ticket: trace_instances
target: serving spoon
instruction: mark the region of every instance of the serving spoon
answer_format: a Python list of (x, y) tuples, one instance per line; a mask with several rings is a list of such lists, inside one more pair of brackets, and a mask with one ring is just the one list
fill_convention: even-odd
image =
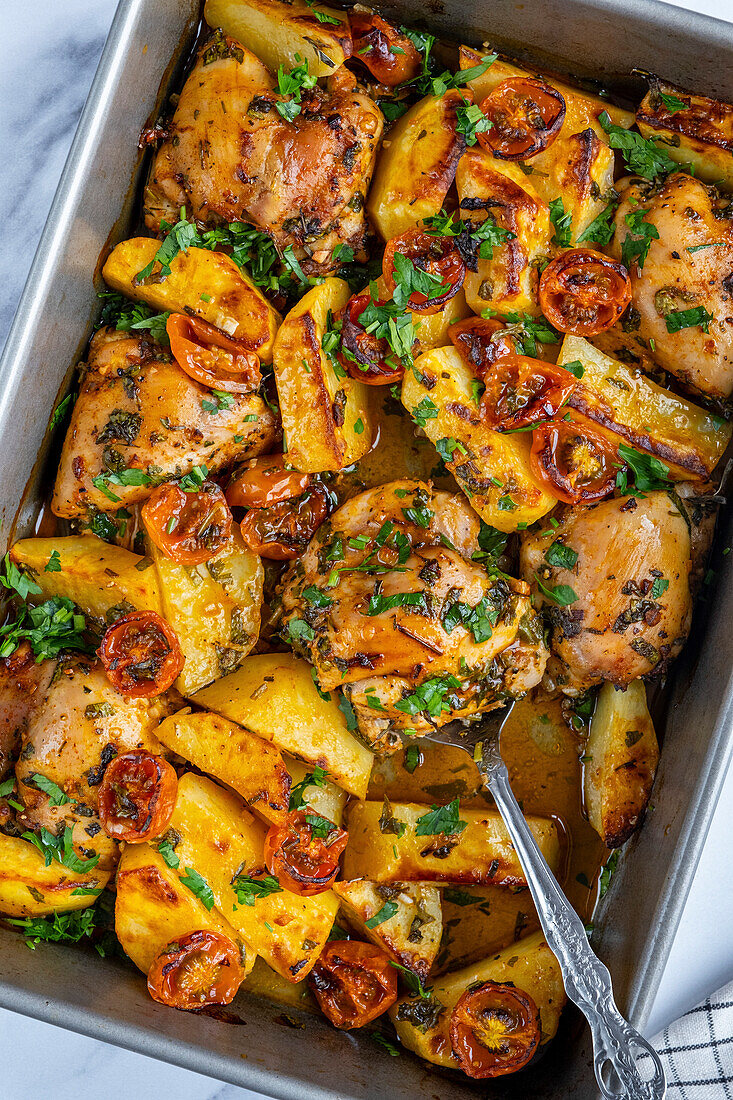
[[(559, 963), (567, 995), (583, 1012), (590, 1026), (593, 1044), (595, 1077), (602, 1094), (608, 1100), (662, 1100), (667, 1090), (664, 1071), (656, 1051), (623, 1017), (615, 1004), (610, 973), (590, 947), (583, 923), (565, 896), (539, 848), (511, 789), (507, 768), (501, 756), (499, 745), (501, 730), (512, 709), (511, 704), (501, 710), (492, 711), (465, 729), (444, 728), (427, 735), (430, 740), (459, 747), (471, 754), (478, 768), (483, 786), (491, 793), (512, 841), (533, 898), (546, 941)], [(651, 1060), (652, 1076), (641, 1077), (636, 1061), (646, 1057)]]

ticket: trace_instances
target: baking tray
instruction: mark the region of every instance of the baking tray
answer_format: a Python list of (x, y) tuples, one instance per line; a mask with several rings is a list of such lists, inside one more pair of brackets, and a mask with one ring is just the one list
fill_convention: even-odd
[[(41, 506), (44, 474), (59, 448), (47, 427), (50, 411), (71, 385), (74, 369), (96, 317), (99, 255), (129, 231), (142, 158), (136, 144), (142, 124), (155, 116), (176, 80), (197, 28), (199, 0), (121, 0), (0, 364), (0, 431), (4, 472), (0, 505), (0, 545), (31, 532)], [(416, 1100), (486, 1096), (518, 1100), (589, 1100), (596, 1096), (587, 1031), (572, 1013), (565, 1013), (559, 1037), (539, 1064), (522, 1075), (479, 1087), (429, 1068), (407, 1053), (394, 1059), (367, 1037), (337, 1033), (319, 1018), (305, 1017), (305, 1029), (288, 1027), (280, 1008), (244, 995), (236, 1000), (242, 1026), (166, 1009), (150, 1000), (140, 975), (124, 963), (52, 944), (30, 953), (20, 936), (0, 927), (0, 1006), (286, 1100)], [(612, 971), (619, 1005), (642, 1030), (659, 983), (733, 749), (733, 678), (731, 669), (733, 588), (729, 558), (723, 557), (717, 581), (674, 674), (659, 771), (646, 824), (628, 846), (596, 920), (594, 945)], [(629, 75), (635, 67), (656, 72), (675, 83), (733, 100), (733, 25), (649, 0), (537, 0), (526, 4), (502, 0), (406, 0), (385, 9), (435, 33), (479, 44), (487, 38), (514, 54), (581, 78), (599, 79), (622, 94), (639, 93)]]

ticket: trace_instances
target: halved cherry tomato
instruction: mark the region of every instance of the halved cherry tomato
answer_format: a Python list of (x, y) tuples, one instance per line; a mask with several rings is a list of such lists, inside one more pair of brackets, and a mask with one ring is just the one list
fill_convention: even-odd
[(250, 460), (231, 482), (226, 491), (226, 499), (229, 505), (251, 508), (262, 508), (303, 494), (310, 486), (313, 481), (312, 475), (285, 469), (286, 456), (282, 454), (274, 454)]
[(120, 617), (105, 633), (98, 653), (108, 678), (117, 691), (130, 698), (153, 697), (161, 694), (170, 687), (183, 668), (184, 660), (176, 634), (165, 620), (154, 611), (139, 611)]
[(335, 1027), (347, 1030), (363, 1026), (382, 1014), (396, 1002), (398, 991), (396, 969), (391, 966), (388, 955), (374, 945), (354, 940), (344, 941), (333, 941), (327, 944), (309, 975), (309, 982), (321, 1009)]
[(565, 118), (566, 106), (562, 93), (540, 79), (516, 77), (507, 79), (499, 83), (481, 104), (481, 111), (492, 124), (487, 131), (477, 133), (478, 139), (496, 158), (510, 160), (525, 160), (544, 150), (556, 139)]
[(608, 329), (618, 321), (631, 301), (632, 291), (629, 273), (623, 265), (592, 249), (577, 248), (566, 251), (550, 262), (541, 275), (539, 287), (539, 299), (542, 310), (547, 319), (562, 332), (584, 337), (596, 335)]
[(268, 869), (286, 889), (303, 896), (310, 896), (323, 892), (331, 886), (338, 872), (340, 856), (347, 844), (348, 832), (313, 811), (306, 809), (290, 812), (284, 824), (271, 826), (265, 839), (264, 856)]
[(197, 318), (173, 313), (167, 320), (166, 327), (174, 359), (188, 376), (205, 386), (225, 392), (239, 394), (249, 392), (256, 388), (260, 380), (259, 358), (254, 352), (246, 348), (241, 341), (231, 338), (213, 326)]
[(362, 62), (378, 82), (390, 87), (415, 78), (423, 68), (421, 55), (409, 38), (399, 32), (397, 28), (375, 13), (365, 12), (354, 12), (349, 15), (353, 44), (352, 60)]
[(99, 790), (99, 816), (105, 830), (111, 838), (132, 843), (141, 843), (164, 832), (172, 816), (177, 796), (177, 775), (172, 766), (162, 757), (144, 750), (134, 750), (115, 757), (106, 768)]
[(341, 349), (337, 354), (337, 359), (350, 376), (370, 385), (386, 385), (400, 380), (404, 374), (404, 366), (395, 356), (386, 338), (378, 338), (371, 333), (367, 333), (360, 317), (372, 302), (371, 296), (367, 293), (352, 296), (345, 308), (342, 315)]
[(428, 314), (437, 312), (456, 294), (463, 284), (466, 272), (466, 265), (453, 238), (446, 236), (435, 236), (418, 229), (410, 229), (388, 242), (384, 253), (382, 272), (388, 292), (393, 295), (396, 286), (395, 277), (395, 255), (409, 259), (417, 270), (434, 278), (428, 294), (413, 290), (406, 304), (411, 311)]
[(533, 433), (530, 461), (532, 470), (554, 496), (568, 504), (578, 504), (602, 499), (612, 492), (620, 463), (617, 446), (611, 437), (604, 434), (577, 413), (568, 413), (561, 419), (550, 420), (538, 426)]
[(315, 484), (299, 497), (290, 498), (262, 508), (251, 508), (241, 521), (240, 528), (243, 540), (247, 546), (262, 557), (273, 560), (293, 560), (305, 550), (314, 533), (327, 517), (331, 508), (331, 500), (324, 486)]
[(488, 319), (473, 316), (451, 325), (448, 332), (451, 341), (466, 365), (481, 379), (497, 359), (516, 355), (515, 341), (507, 333), (507, 324), (497, 319)]
[(538, 1047), (541, 1039), (540, 1013), (531, 996), (511, 984), (488, 981), (466, 991), (456, 1003), (450, 1018), (449, 1030), (452, 1049), (462, 1071), (472, 1078), (485, 1079), (513, 1073), (528, 1064)]
[(230, 1004), (244, 979), (240, 950), (228, 936), (208, 930), (196, 930), (166, 945), (152, 964), (148, 973), (148, 990), (153, 999), (168, 1006), (188, 1010), (212, 1004)]
[(575, 388), (576, 380), (572, 374), (562, 368), (533, 358), (520, 355), (508, 355), (499, 359), (489, 367), (483, 377), (485, 389), (480, 406), (482, 418), (492, 430), (505, 431), (524, 427), (535, 422), (550, 419), (556, 415)]
[(173, 482), (155, 488), (141, 510), (141, 517), (146, 530), (153, 543), (170, 559), (184, 565), (200, 564), (209, 560), (228, 542), (231, 533), (232, 517), (223, 492), (214, 482), (205, 481), (198, 491), (186, 492)]

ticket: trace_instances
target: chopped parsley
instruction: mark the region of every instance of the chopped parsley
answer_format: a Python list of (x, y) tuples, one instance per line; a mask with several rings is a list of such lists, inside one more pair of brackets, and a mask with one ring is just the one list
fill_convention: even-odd
[(652, 600), (658, 600), (669, 587), (669, 580), (662, 577), (656, 577), (652, 585), (650, 592), (650, 596)]
[(180, 860), (174, 850), (176, 839), (166, 834), (158, 843), (157, 848), (159, 853), (168, 867), (174, 869), (178, 868), (180, 864)]
[(327, 776), (327, 772), (319, 766), (314, 766), (313, 771), (307, 773), (302, 780), (291, 789), (289, 800), (289, 811), (302, 809), (307, 804), (304, 797), (305, 790), (310, 786), (324, 787)]
[(442, 834), (452, 836), (460, 834), (466, 828), (468, 823), (460, 819), (459, 812), (460, 807), (459, 798), (457, 797), (445, 806), (433, 805), (430, 811), (418, 818), (415, 824), (415, 835), (420, 836), (428, 836)]
[(635, 261), (638, 271), (643, 268), (652, 240), (659, 240), (659, 234), (657, 228), (649, 222), (644, 221), (644, 217), (650, 211), (643, 209), (633, 211), (625, 216), (625, 221), (630, 231), (626, 236), (622, 244), (622, 262), (629, 270)]
[(277, 878), (269, 873), (260, 877), (254, 878), (248, 875), (237, 875), (232, 884), (232, 888), (236, 894), (239, 904), (253, 907), (256, 899), (268, 897), (276, 892), (283, 892)]
[(714, 319), (714, 315), (701, 306), (682, 310), (673, 311), (667, 314), (665, 318), (668, 333), (675, 333), (685, 328), (700, 327), (705, 334), (709, 332), (709, 322)]
[(437, 419), (439, 411), (436, 405), (429, 397), (425, 396), (421, 400), (418, 405), (411, 410), (411, 414), (420, 427), (424, 428), (428, 420), (433, 419)]
[(577, 601), (578, 597), (573, 588), (567, 585), (559, 585), (552, 588), (547, 587), (541, 580), (536, 573), (535, 578), (541, 591), (546, 597), (559, 606), (568, 606)]
[[(504, 322), (505, 328), (494, 334), (494, 338), (504, 335), (511, 337), (514, 341), (519, 352), (524, 355), (535, 358), (537, 354), (537, 343), (548, 344), (558, 343), (559, 339), (558, 335), (544, 318), (536, 318), (525, 312), (512, 311), (503, 313), (500, 319)], [(490, 307), (481, 311), (481, 317), (492, 318), (497, 315), (497, 311)]]
[(179, 876), (180, 882), (190, 890), (195, 896), (201, 900), (207, 910), (211, 911), (214, 906), (214, 897), (212, 889), (203, 877), (193, 867), (185, 867), (185, 875)]
[(191, 468), (190, 472), (178, 480), (178, 487), (185, 492), (196, 492), (200, 490), (208, 475), (208, 468), (203, 464)]
[(389, 596), (384, 596), (378, 591), (370, 596), (366, 613), (368, 617), (373, 617), (395, 608), (404, 607), (418, 608), (422, 613), (427, 613), (425, 594), (421, 592), (399, 592)]
[(438, 717), (444, 712), (454, 709), (450, 696), (461, 687), (460, 681), (450, 673), (445, 675), (433, 677), (425, 681), (404, 698), (397, 701), (394, 705), (395, 709), (410, 715), (417, 715), (423, 712), (432, 717)]
[(614, 217), (619, 198), (614, 191), (614, 196), (579, 236), (577, 243), (592, 242), (602, 246), (610, 244), (614, 234)]
[(22, 834), (23, 838), (31, 842), (38, 850), (44, 858), (45, 866), (49, 867), (53, 859), (76, 874), (86, 873), (94, 869), (98, 864), (100, 857), (98, 853), (90, 858), (84, 858), (77, 856), (74, 850), (72, 838), (72, 829), (67, 825), (60, 836), (56, 836), (44, 827), (38, 833), (27, 831)]
[(602, 870), (600, 878), (600, 891), (599, 896), (602, 898), (608, 890), (611, 879), (617, 868), (620, 850), (616, 849), (612, 854)]
[(217, 415), (220, 411), (230, 409), (234, 404), (235, 399), (233, 395), (222, 391), (211, 390), (211, 399), (205, 398), (201, 400), (201, 406), (204, 411), (212, 415)]
[(49, 805), (53, 807), (58, 807), (67, 804), (71, 801), (60, 786), (53, 781), (41, 774), (36, 772), (30, 776), (30, 782), (39, 790), (46, 794), (49, 799)]
[(565, 211), (563, 199), (559, 197), (549, 202), (550, 220), (556, 229), (550, 241), (559, 248), (567, 248), (571, 245), (572, 229), (572, 211)]
[(365, 921), (365, 927), (369, 929), (373, 929), (395, 916), (398, 910), (398, 904), (394, 901), (388, 899), (374, 916)]
[(613, 124), (607, 111), (603, 111), (599, 116), (599, 122), (607, 135), (609, 144), (614, 149), (618, 149), (622, 154), (627, 169), (632, 173), (651, 181), (678, 170), (679, 166), (667, 153), (660, 143), (651, 139), (645, 139), (640, 135), (617, 125)]
[(61, 564), (59, 550), (53, 550), (44, 568), (44, 572), (61, 572)]
[(410, 745), (405, 749), (403, 766), (409, 774), (413, 774), (421, 762), (421, 752), (417, 745)]
[(467, 146), (473, 146), (478, 142), (477, 134), (487, 132), (493, 125), (477, 104), (471, 104), (467, 100), (456, 108), (456, 132), (463, 136)]
[(478, 644), (486, 641), (492, 637), (493, 630), (503, 610), (503, 599), (498, 603), (489, 596), (485, 596), (474, 606), (458, 601), (449, 604), (441, 615), (441, 622), (446, 632), (450, 634), (457, 626), (461, 625), (472, 634), (474, 641)]
[[(633, 473), (635, 489), (642, 493), (661, 489), (666, 490), (669, 484), (669, 467), (655, 456), (640, 452), (622, 442), (618, 448), (620, 457)], [(616, 476), (616, 487), (623, 492), (627, 491), (627, 471), (623, 468)]]
[(660, 99), (668, 113), (672, 114), (690, 109), (690, 103), (672, 94), (659, 92), (658, 94)]
[(458, 451), (460, 456), (464, 456), (468, 453), (466, 447), (459, 441), (452, 437), (440, 438), (436, 443), (436, 448), (440, 456), (445, 462), (454, 461), (455, 452)]
[(578, 553), (569, 546), (559, 541), (554, 541), (544, 555), (546, 563), (554, 567), (566, 569), (573, 569), (578, 559)]
[(62, 913), (54, 912), (50, 917), (32, 917), (21, 919), (6, 919), (8, 923), (21, 929), (28, 947), (34, 950), (40, 942), (56, 942), (77, 943), (91, 936), (96, 929), (95, 908), (89, 907), (81, 910)]
[(336, 25), (340, 25), (340, 19), (331, 16), (315, 7), (314, 0), (305, 0), (306, 5), (312, 12), (318, 22), (322, 24)]
[(302, 91), (309, 90), (317, 85), (317, 76), (308, 73), (308, 61), (301, 61), (297, 53), (296, 58), (300, 63), (287, 72), (282, 65), (278, 68), (277, 79), (278, 92), (282, 95), (290, 97), (288, 100), (275, 102), (276, 111), (287, 121), (292, 122), (301, 112)]

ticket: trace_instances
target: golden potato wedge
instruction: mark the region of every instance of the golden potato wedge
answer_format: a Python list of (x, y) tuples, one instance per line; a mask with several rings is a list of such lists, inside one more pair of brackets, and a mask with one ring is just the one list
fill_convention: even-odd
[(116, 880), (115, 931), (125, 952), (145, 975), (165, 945), (194, 931), (203, 930), (215, 932), (228, 937), (240, 948), (242, 962), (246, 975), (252, 970), (256, 957), (255, 951), (249, 947), (238, 932), (222, 916), (216, 908), (209, 909), (181, 880), (182, 869), (171, 869), (156, 848), (148, 844), (127, 844), (122, 851)]
[(96, 867), (87, 873), (72, 873), (65, 866), (53, 860), (48, 867), (39, 851), (30, 841), (0, 833), (0, 914), (16, 918), (47, 916), (55, 912), (66, 912), (85, 908), (95, 903), (96, 895), (74, 892), (105, 888), (112, 872)]
[(329, 700), (321, 698), (312, 678), (310, 666), (289, 652), (250, 655), (236, 672), (195, 694), (193, 702), (244, 726), (281, 749), (310, 763), (324, 768), (336, 783), (359, 798), (365, 798), (373, 760), (372, 753), (348, 732), (344, 716), (333, 695)]
[[(733, 190), (733, 105), (696, 94), (688, 94), (662, 82), (655, 82), (636, 111), (636, 123), (643, 137), (662, 141), (664, 150), (669, 157), (682, 165), (691, 164), (694, 176), (706, 182), (722, 184), (727, 190)], [(686, 106), (682, 109), (669, 110), (661, 95), (672, 96)]]
[(158, 577), (163, 613), (177, 634), (186, 663), (175, 684), (183, 695), (190, 696), (204, 686), (234, 670), (254, 646), (259, 634), (264, 572), (260, 557), (244, 546), (236, 525), (228, 544), (207, 563), (189, 567), (180, 564), (167, 557), (148, 539), (147, 547)]
[(301, 897), (284, 889), (252, 900), (252, 904), (240, 902), (232, 882), (239, 875), (260, 875), (265, 871), (263, 850), (266, 828), (248, 813), (238, 796), (219, 787), (211, 781), (190, 772), (180, 778), (176, 805), (169, 827), (181, 836), (174, 850), (180, 861), (179, 873), (186, 874), (192, 867), (211, 887), (217, 908), (259, 955), (286, 980), (293, 981), (304, 979), (326, 943), (339, 903), (331, 890), (312, 897)]
[(102, 270), (104, 281), (118, 292), (162, 311), (169, 310), (196, 316), (240, 340), (264, 362), (270, 362), (276, 332), (281, 318), (248, 277), (229, 256), (223, 253), (194, 247), (178, 253), (170, 262), (171, 273), (162, 280), (154, 273), (150, 280), (138, 283), (137, 276), (154, 258), (161, 244), (153, 238), (137, 237), (118, 244), (107, 259)]
[(443, 973), (464, 967), (504, 948), (540, 928), (530, 893), (526, 890), (514, 891), (501, 886), (445, 886), (441, 892), (444, 925), (450, 932), (445, 936), (432, 973)]
[(535, 934), (482, 961), (438, 979), (431, 990), (429, 1000), (411, 995), (403, 997), (388, 1011), (401, 1041), (406, 1047), (434, 1064), (455, 1068), (457, 1063), (452, 1055), (449, 1033), (450, 1016), (460, 996), (475, 983), (490, 981), (512, 984), (530, 996), (539, 1010), (543, 1045), (556, 1034), (561, 1011), (566, 1000), (559, 964), (541, 934)]
[[(362, 878), (377, 882), (445, 882), (523, 886), (527, 882), (500, 816), (496, 811), (460, 810), (460, 818), (467, 825), (459, 834), (448, 836), (442, 833), (418, 835), (416, 828), (419, 819), (430, 813), (430, 807), (413, 803), (394, 803), (391, 809), (393, 820), (406, 826), (401, 836), (395, 831), (382, 831), (383, 803), (375, 801), (355, 802), (347, 812), (349, 842), (344, 855), (342, 878), (346, 881)], [(558, 866), (560, 853), (559, 838), (555, 824), (548, 818), (528, 816), (527, 821), (549, 865), (555, 870)]]
[[(108, 625), (120, 616), (135, 610), (152, 610), (162, 614), (162, 607), (156, 572), (150, 560), (123, 548), (106, 542), (91, 534), (62, 537), (22, 539), (11, 548), (10, 557), (13, 562), (31, 574), (42, 590), (43, 597), (61, 596), (72, 600), (86, 614)], [(59, 569), (48, 572), (46, 567), (55, 551), (58, 555)]]
[(287, 71), (303, 60), (307, 62), (309, 73), (318, 77), (328, 76), (351, 55), (351, 35), (348, 21), (343, 11), (319, 3), (316, 10), (328, 16), (329, 22), (318, 21), (315, 9), (301, 2), (287, 3), (278, 0), (206, 0), (204, 16), (210, 27), (219, 27), (257, 55), (275, 73), (281, 64)]
[(340, 901), (345, 914), (355, 931), (382, 949), (398, 963), (414, 973), (423, 981), (427, 979), (440, 946), (443, 927), (440, 892), (437, 888), (425, 883), (377, 884), (364, 879), (351, 882), (338, 882), (333, 888)]
[[(302, 789), (302, 797), (305, 803), (314, 811), (338, 825), (342, 823), (344, 809), (348, 793), (325, 776), (318, 782), (311, 782)], [(291, 792), (310, 775), (313, 776), (313, 769), (305, 763), (290, 756), (286, 756), (285, 763), (291, 779)]]
[(266, 998), (271, 1001), (287, 1007), (309, 1011), (318, 1012), (317, 1002), (310, 992), (307, 980), (293, 982), (285, 979), (274, 970), (262, 958), (257, 957), (252, 971), (245, 980), (241, 988), (248, 993)]
[(599, 693), (584, 754), (584, 800), (589, 820), (609, 849), (621, 846), (640, 825), (651, 793), (659, 757), (659, 750), (653, 723), (646, 703), (646, 690), (642, 680), (631, 681), (625, 691), (619, 691), (610, 683), (604, 684)]
[(288, 314), (278, 332), (273, 353), (273, 361), (288, 459), (301, 472), (337, 471), (354, 463), (372, 448), (374, 437), (374, 429), (369, 408), (368, 387), (339, 370), (338, 376), (321, 344), (328, 325), (329, 314), (334, 315), (347, 303), (350, 295), (348, 284), (341, 279), (328, 278), (320, 285), (313, 287)]
[(575, 362), (582, 363), (584, 373), (569, 401), (570, 405), (599, 424), (623, 437), (624, 442), (665, 462), (675, 480), (707, 479), (726, 450), (733, 430), (732, 424), (653, 382), (638, 368), (613, 359), (581, 337), (565, 336), (558, 360), (559, 365)]
[(290, 777), (281, 753), (271, 744), (243, 728), (215, 714), (184, 709), (165, 719), (156, 730), (157, 737), (165, 746), (236, 791), (247, 805), (269, 821), (280, 823), (287, 813), (290, 787)]
[(505, 532), (515, 531), (520, 524), (529, 525), (552, 509), (557, 502), (537, 481), (530, 467), (531, 437), (529, 433), (501, 433), (491, 430), (480, 415), (474, 376), (453, 346), (426, 353), (416, 360), (414, 371), (405, 372), (401, 395), (404, 406), (436, 446), (441, 442), (443, 450), (456, 444), (446, 465), (468, 497), (472, 506), (485, 522)]
[(397, 121), (383, 144), (368, 197), (367, 208), (371, 220), (384, 240), (388, 241), (414, 227), (423, 219), (439, 213), (455, 176), (458, 163), (466, 148), (464, 136), (457, 130), (457, 110), (470, 96), (462, 89), (453, 89), (438, 97), (429, 95), (414, 105)]
[(497, 225), (514, 235), (501, 244), (494, 245), (492, 258), (478, 258), (478, 272), (467, 271), (464, 288), (467, 304), (477, 314), (488, 307), (501, 314), (517, 311), (538, 315), (540, 311), (538, 299), (539, 265), (551, 252), (551, 226), (548, 205), (538, 193), (532, 180), (513, 162), (497, 160), (483, 149), (477, 147), (467, 151), (458, 164), (456, 183), (460, 206), (471, 211), (470, 217), (475, 221), (484, 221), (490, 214)]

